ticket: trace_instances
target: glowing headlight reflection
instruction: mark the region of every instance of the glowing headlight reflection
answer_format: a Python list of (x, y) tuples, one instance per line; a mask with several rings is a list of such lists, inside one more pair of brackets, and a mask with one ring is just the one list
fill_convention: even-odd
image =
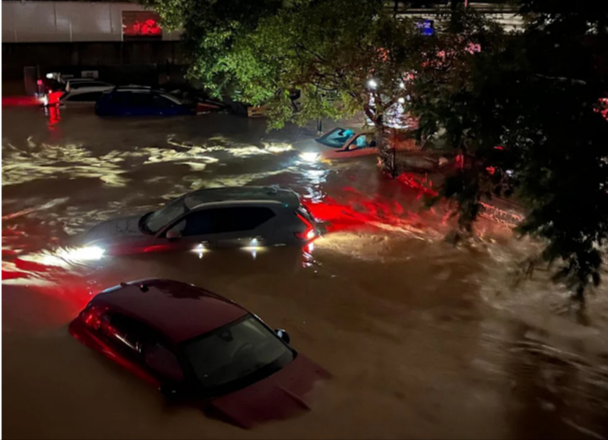
[(105, 253), (105, 249), (98, 246), (85, 246), (85, 247), (66, 250), (66, 255), (57, 255), (69, 260), (82, 261), (92, 261), (99, 260), (103, 257)]
[(254, 259), (256, 258), (258, 252), (264, 249), (264, 247), (259, 245), (259, 241), (255, 238), (253, 238), (248, 246), (244, 246), (242, 249), (249, 251)]
[(309, 162), (315, 162), (319, 159), (320, 155), (319, 153), (311, 152), (305, 152), (300, 154), (300, 158), (304, 161)]
[(192, 251), (197, 253), (200, 260), (201, 259), (203, 258), (203, 254), (209, 250), (201, 243), (197, 245)]
[(74, 264), (79, 264), (91, 261), (96, 261), (102, 259), (105, 253), (104, 249), (97, 246), (84, 246), (86, 247), (65, 248), (61, 248), (51, 251), (44, 251), (27, 255), (24, 255), (20, 258), (25, 261), (29, 261), (48, 266), (52, 266), (65, 268), (69, 268)]

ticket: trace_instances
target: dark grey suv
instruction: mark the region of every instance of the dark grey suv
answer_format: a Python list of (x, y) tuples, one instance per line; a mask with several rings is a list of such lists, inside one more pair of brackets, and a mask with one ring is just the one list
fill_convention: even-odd
[(301, 203), (298, 195), (292, 190), (270, 187), (227, 187), (229, 188), (204, 189), (189, 193), (171, 202), (161, 209), (140, 216), (126, 217), (106, 221), (92, 228), (84, 237), (84, 245), (101, 248), (105, 253), (114, 255), (166, 250), (194, 250), (203, 248), (293, 245), (301, 246), (316, 238), (321, 233), (314, 219)]

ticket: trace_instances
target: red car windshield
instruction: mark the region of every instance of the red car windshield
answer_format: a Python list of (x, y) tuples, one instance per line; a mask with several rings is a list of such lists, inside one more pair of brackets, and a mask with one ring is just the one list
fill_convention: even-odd
[(256, 318), (250, 315), (208, 334), (185, 343), (183, 351), (204, 390), (211, 391), (229, 388), (240, 388), (248, 385), (276, 371), (291, 362), (295, 356), (294, 352), (271, 331)]
[(349, 129), (336, 128), (316, 140), (316, 142), (320, 143), (326, 146), (333, 148), (339, 148), (343, 147), (346, 142), (356, 133)]

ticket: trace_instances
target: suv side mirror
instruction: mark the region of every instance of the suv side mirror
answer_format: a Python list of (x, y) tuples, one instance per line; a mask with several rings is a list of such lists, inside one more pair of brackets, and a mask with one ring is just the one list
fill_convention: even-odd
[(283, 342), (284, 342), (289, 345), (290, 343), (290, 337), (288, 333), (283, 329), (275, 329), (275, 332), (279, 338), (283, 340)]
[(171, 229), (166, 232), (166, 238), (169, 240), (175, 240), (181, 237), (181, 232), (178, 230), (174, 228)]

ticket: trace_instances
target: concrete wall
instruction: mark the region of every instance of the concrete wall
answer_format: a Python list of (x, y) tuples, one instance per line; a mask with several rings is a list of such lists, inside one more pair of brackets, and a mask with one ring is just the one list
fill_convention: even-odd
[[(81, 42), (122, 41), (122, 11), (140, 11), (145, 9), (140, 5), (133, 3), (74, 2), (32, 1), (21, 2), (17, 1), (2, 1), (2, 43), (45, 42)], [(163, 32), (162, 40), (168, 41), (179, 40), (179, 32)]]

